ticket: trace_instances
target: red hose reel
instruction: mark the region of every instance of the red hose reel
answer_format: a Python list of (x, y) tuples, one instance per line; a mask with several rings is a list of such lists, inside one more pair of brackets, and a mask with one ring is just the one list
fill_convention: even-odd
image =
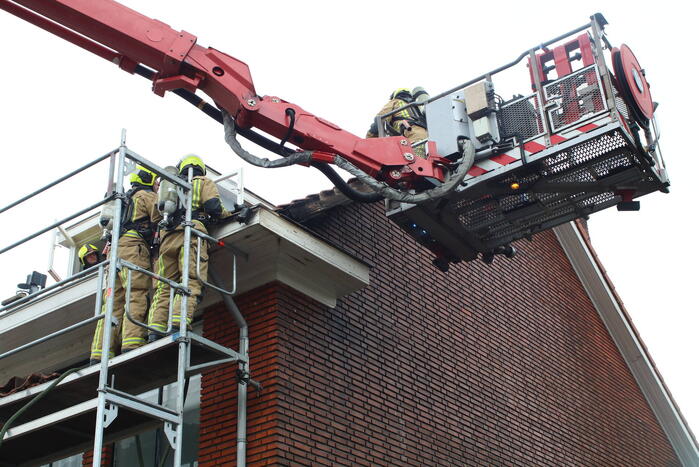
[(644, 128), (647, 128), (654, 112), (654, 106), (650, 92), (648, 83), (645, 77), (645, 73), (632, 51), (627, 45), (623, 44), (618, 48), (612, 48), (612, 62), (619, 90), (630, 111), (630, 117)]

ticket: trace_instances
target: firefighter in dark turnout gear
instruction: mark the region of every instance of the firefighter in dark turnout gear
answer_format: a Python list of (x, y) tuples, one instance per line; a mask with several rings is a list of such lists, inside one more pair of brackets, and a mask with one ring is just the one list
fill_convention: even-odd
[[(156, 207), (157, 196), (153, 189), (157, 174), (141, 166), (137, 166), (135, 172), (130, 175), (131, 188), (126, 194), (122, 207), (122, 219), (121, 234), (118, 240), (118, 257), (147, 270), (151, 270), (151, 260), (150, 251), (159, 222), (162, 218)], [(105, 311), (106, 299), (111, 292), (114, 296), (113, 316), (118, 323), (112, 332), (111, 345), (109, 351), (110, 357), (115, 356), (120, 345), (122, 353), (144, 345), (146, 341), (146, 330), (134, 324), (124, 317), (128, 268), (122, 268), (118, 273), (113, 291), (106, 290), (103, 311)], [(130, 313), (136, 321), (145, 322), (148, 309), (148, 296), (151, 280), (147, 275), (131, 270), (131, 288), (129, 300)], [(104, 320), (98, 322), (92, 345), (90, 360), (100, 360), (102, 353), (102, 334)]]
[[(403, 136), (412, 143), (424, 140), (428, 138), (427, 126), (425, 117), (418, 107), (410, 107), (394, 114), (386, 118), (388, 124), (389, 136)], [(388, 102), (379, 112), (377, 115), (382, 115), (402, 107), (414, 101), (414, 97), (409, 89), (405, 88), (399, 88), (392, 93)], [(365, 137), (369, 138), (378, 136), (378, 129), (374, 121)], [(414, 148), (415, 154), (421, 157), (426, 157), (425, 145), (421, 145)], [(423, 88), (416, 88), (416, 90), (420, 90), (420, 94), (426, 94)]]
[[(174, 217), (172, 226), (160, 230), (160, 251), (156, 266), (156, 273), (175, 282), (180, 282), (183, 274), (189, 274), (188, 288), (192, 292), (187, 301), (187, 309), (186, 324), (190, 326), (195, 309), (202, 297), (202, 283), (196, 278), (197, 244), (196, 237), (192, 234), (189, 257), (189, 272), (183, 270), (184, 248), (184, 228), (182, 224), (184, 217), (184, 208), (180, 207)], [(187, 155), (176, 166), (180, 177), (186, 180), (190, 166), (193, 170), (192, 189), (192, 220), (194, 228), (208, 234), (207, 227), (221, 218), (230, 216), (229, 212), (223, 208), (218, 189), (212, 180), (206, 177), (206, 167), (201, 158), (195, 155)], [(163, 332), (167, 330), (170, 291), (170, 286), (159, 280), (148, 315), (148, 325)], [(200, 255), (200, 277), (205, 281), (208, 274), (208, 242), (202, 241)], [(178, 330), (181, 322), (181, 294), (176, 293), (172, 311), (173, 330)], [(158, 335), (150, 334), (149, 341), (157, 339)]]

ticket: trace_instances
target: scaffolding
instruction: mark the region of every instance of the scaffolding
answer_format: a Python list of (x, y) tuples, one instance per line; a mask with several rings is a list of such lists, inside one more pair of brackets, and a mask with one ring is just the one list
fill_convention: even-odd
[[(235, 292), (236, 249), (192, 227), (192, 168), (185, 181), (171, 174), (126, 147), (126, 133), (123, 129), (119, 147), (1, 209), (2, 213), (103, 161), (109, 160), (108, 195), (103, 199), (0, 250), (2, 254), (113, 201), (114, 210), (109, 257), (100, 263), (1, 308), (1, 313), (40, 299), (50, 292), (97, 274), (97, 284), (93, 316), (1, 354), (0, 361), (77, 329), (101, 321), (115, 325), (113, 293), (102, 293), (106, 274), (106, 290), (113, 290), (118, 271), (127, 270), (125, 318), (163, 337), (154, 342), (109, 359), (112, 326), (103, 326), (101, 359), (99, 364), (70, 370), (59, 378), (0, 399), (0, 420), (6, 432), (0, 443), (0, 465), (22, 465), (76, 453), (89, 447), (91, 420), (94, 420), (93, 467), (99, 467), (102, 461), (102, 448), (105, 441), (119, 439), (149, 427), (161, 426), (173, 452), (173, 466), (182, 465), (184, 408), (187, 382), (190, 377), (214, 366), (226, 363), (238, 363), (238, 429), (237, 464), (245, 466), (247, 384), (259, 385), (249, 378), (247, 324), (232, 299)], [(240, 344), (237, 352), (193, 333), (188, 329), (187, 302), (193, 298), (189, 289), (189, 273), (182, 273), (180, 282), (173, 281), (119, 258), (118, 240), (122, 229), (122, 201), (126, 196), (123, 186), (123, 176), (132, 171), (134, 163), (148, 168), (177, 187), (185, 208), (182, 271), (189, 271), (193, 235), (197, 237), (195, 275), (204, 285), (219, 292), (240, 329)], [(133, 270), (170, 285), (170, 300), (167, 331), (162, 332), (134, 319), (129, 308), (131, 277)], [(214, 271), (210, 271), (212, 283), (202, 280), (200, 261), (203, 240), (233, 250), (232, 272), (233, 284), (230, 290), (225, 289)], [(175, 383), (176, 405), (174, 409), (142, 399), (140, 393)], [(173, 325), (173, 305), (175, 292), (181, 296), (179, 326)]]

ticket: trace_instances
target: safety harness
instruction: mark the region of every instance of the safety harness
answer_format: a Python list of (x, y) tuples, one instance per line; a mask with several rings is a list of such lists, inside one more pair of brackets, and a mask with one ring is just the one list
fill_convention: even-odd
[[(196, 221), (200, 222), (207, 228), (218, 220), (217, 212), (220, 216), (220, 200), (213, 198), (218, 201), (217, 206), (212, 209), (207, 209), (207, 203), (212, 200), (208, 200), (203, 204), (201, 199), (202, 183), (201, 179), (196, 178), (192, 180), (192, 221)], [(173, 222), (165, 226), (165, 230), (169, 231), (173, 230), (183, 222), (185, 218), (185, 207), (178, 203), (178, 207), (173, 216)]]
[(149, 215), (136, 219), (132, 220), (134, 207), (133, 196), (138, 191), (148, 189), (143, 186), (135, 186), (125, 194), (123, 201), (123, 214), (122, 221), (121, 236), (144, 239), (148, 245), (152, 245), (156, 227), (151, 221)]
[[(403, 135), (400, 130), (401, 126), (404, 122), (411, 126), (418, 126), (427, 129), (426, 119), (423, 113), (414, 107), (409, 107), (392, 115), (388, 127), (397, 135)], [(411, 100), (396, 98), (405, 105), (406, 105), (412, 102)]]

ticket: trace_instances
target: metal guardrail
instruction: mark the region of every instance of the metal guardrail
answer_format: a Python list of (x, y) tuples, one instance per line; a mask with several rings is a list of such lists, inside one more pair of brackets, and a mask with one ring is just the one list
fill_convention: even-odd
[(88, 207), (83, 209), (48, 226), (0, 250), (0, 255), (15, 248), (63, 224), (97, 208), (117, 198), (117, 194), (113, 194), (100, 201), (93, 204)]
[[(146, 270), (121, 259), (122, 266), (127, 268), (127, 285), (125, 291), (125, 315), (130, 322), (151, 332), (162, 336), (171, 334), (173, 332), (172, 321), (172, 316), (175, 290), (179, 290), (184, 294), (190, 295), (189, 290), (182, 288), (180, 284)], [(135, 319), (131, 313), (130, 306), (131, 285), (132, 273), (134, 271), (141, 272), (151, 277), (166, 283), (170, 284), (169, 296), (168, 319), (167, 327), (165, 331), (152, 327)]]
[(534, 55), (536, 51), (545, 49), (549, 45), (559, 41), (579, 32), (584, 31), (594, 26), (598, 23), (594, 19), (586, 24), (538, 45), (520, 54), (515, 60), (479, 76), (430, 98), (424, 102), (413, 102), (401, 107), (375, 117), (375, 122), (379, 132), (379, 137), (387, 136), (383, 129), (383, 120), (401, 111), (429, 103), (463, 89), (484, 79), (488, 79), (494, 75), (510, 68), (520, 63), (525, 57)]
[(111, 151), (69, 173), (50, 183), (39, 189), (0, 209), (0, 214), (28, 200), (68, 179), (110, 157), (113, 157), (115, 151)]
[[(131, 319), (129, 304), (131, 274), (134, 270), (170, 284), (170, 306), (168, 312), (168, 330), (173, 331), (172, 321), (174, 294), (177, 289), (182, 292), (181, 317), (187, 316), (188, 283), (189, 273), (182, 274), (182, 283), (177, 283), (133, 264), (119, 259), (118, 254), (121, 229), (122, 203), (115, 203), (111, 235), (114, 240), (108, 259), (87, 269), (1, 308), (0, 313), (37, 300), (46, 294), (97, 272), (98, 276), (94, 316), (11, 350), (0, 355), (1, 360), (87, 325), (103, 320), (112, 323), (114, 307), (114, 294), (107, 294), (103, 304), (102, 292), (104, 271), (108, 267), (106, 288), (114, 291), (118, 268), (128, 267), (126, 299), (127, 318)], [(0, 213), (5, 212), (72, 177), (109, 158), (108, 197), (48, 226), (0, 250), (0, 255), (107, 203), (124, 197), (123, 179), (128, 160), (147, 168), (173, 183), (185, 192), (184, 265), (184, 271), (189, 271), (189, 250), (191, 246), (192, 180), (193, 171), (190, 167), (187, 181), (171, 175), (155, 164), (128, 149), (125, 144), (126, 131), (122, 130), (120, 148), (109, 152), (10, 204), (1, 209)], [(105, 414), (109, 413), (115, 416), (116, 412), (108, 395), (108, 365), (112, 326), (102, 327), (102, 354), (97, 390), (98, 396), (93, 453), (93, 465), (100, 466), (104, 429), (107, 425)], [(172, 434), (170, 438), (175, 451), (174, 462), (176, 466), (180, 464), (182, 452), (183, 424), (181, 415), (184, 410), (184, 391), (188, 351), (187, 320), (181, 318), (179, 332), (182, 337), (178, 347), (177, 404), (175, 413), (179, 414), (176, 423), (166, 421), (166, 430)], [(141, 404), (137, 401), (124, 399), (126, 405)], [(153, 330), (145, 324), (136, 322), (140, 326)]]
[(97, 315), (74, 324), (68, 327), (47, 335), (41, 338), (18, 347), (2, 354), (0, 354), (0, 360), (16, 354), (22, 351), (43, 343), (54, 338), (67, 333), (84, 326), (104, 319), (104, 315)]
[[(595, 68), (599, 84), (600, 98), (606, 101), (605, 109), (617, 116), (618, 112), (616, 108), (611, 90), (612, 84), (602, 51), (603, 45), (611, 50), (611, 45), (603, 33), (603, 27), (606, 22), (602, 16), (598, 14), (591, 16), (591, 21), (581, 26), (538, 45), (520, 54), (515, 60), (470, 80), (462, 84), (430, 98), (424, 102), (412, 102), (384, 114), (375, 116), (375, 121), (381, 137), (387, 136), (383, 123), (388, 118), (397, 113), (412, 107), (421, 106), (447, 96), (464, 88), (485, 79), (490, 79), (495, 75), (515, 66), (528, 56), (532, 64), (536, 62), (536, 52), (540, 50), (548, 51), (547, 46), (553, 44), (583, 31), (589, 31), (592, 38), (593, 52), (595, 56)], [(543, 136), (547, 147), (551, 145), (551, 138), (555, 133), (574, 126), (567, 121), (565, 126), (558, 124), (552, 114), (546, 94), (546, 88), (550, 88), (552, 83), (542, 84), (538, 67), (533, 67), (535, 92), (528, 96), (523, 97), (522, 100), (536, 98), (536, 112), (541, 114), (538, 131), (525, 135), (514, 135), (519, 145), (528, 140)], [(597, 116), (605, 111), (596, 111)], [(509, 101), (508, 106), (515, 103)], [(418, 142), (415, 146), (423, 143)]]
[[(105, 267), (109, 265), (109, 260), (106, 260), (100, 263), (73, 275), (61, 281), (55, 283), (23, 298), (13, 302), (12, 303), (0, 308), (0, 317), (4, 312), (37, 299), (41, 296), (49, 292), (62, 287), (92, 274), (98, 271), (98, 275), (101, 279)], [(100, 279), (98, 285), (101, 291), (101, 281)]]
[[(231, 296), (235, 294), (237, 286), (237, 280), (236, 276), (237, 272), (237, 259), (238, 250), (235, 248), (226, 244), (222, 241), (220, 241), (195, 229), (191, 230), (197, 237), (197, 248), (196, 275), (197, 279), (205, 285), (223, 294)], [(228, 248), (229, 250), (233, 251), (232, 272), (232, 287), (230, 291), (224, 289), (201, 278), (201, 243), (202, 239), (206, 240), (216, 245)]]

